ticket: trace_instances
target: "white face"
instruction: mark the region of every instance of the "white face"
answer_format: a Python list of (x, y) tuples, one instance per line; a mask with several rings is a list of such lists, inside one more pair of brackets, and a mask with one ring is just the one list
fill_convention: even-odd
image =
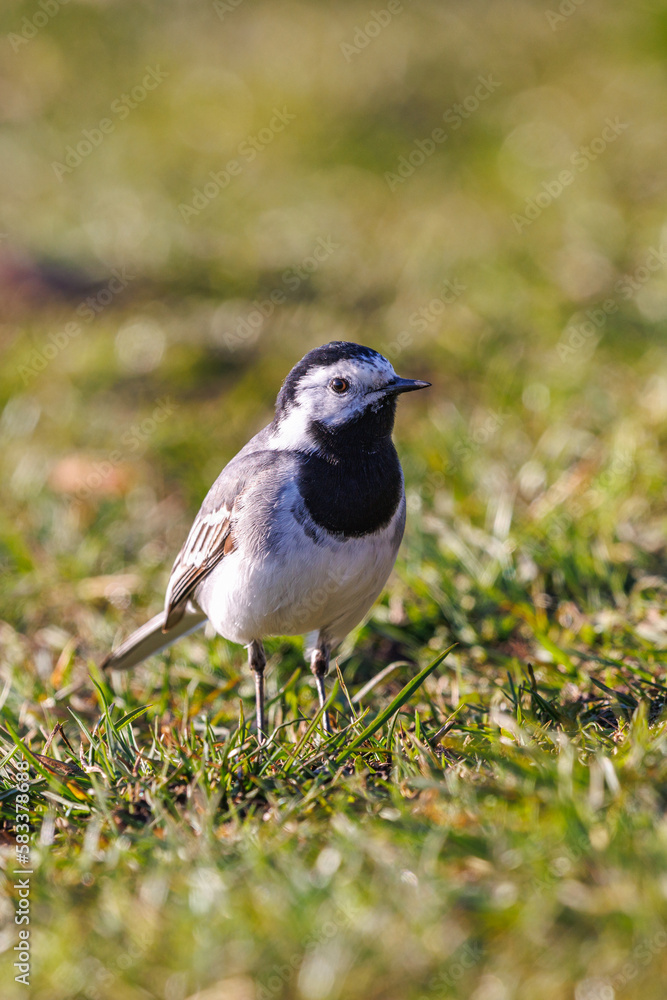
[(297, 447), (302, 448), (309, 446), (309, 429), (314, 419), (332, 430), (355, 418), (369, 408), (373, 409), (386, 399), (386, 395), (380, 390), (397, 377), (393, 367), (387, 359), (379, 356), (372, 359), (340, 360), (329, 365), (315, 367), (300, 379), (294, 399), (286, 415), (281, 420), (274, 446), (281, 448)]

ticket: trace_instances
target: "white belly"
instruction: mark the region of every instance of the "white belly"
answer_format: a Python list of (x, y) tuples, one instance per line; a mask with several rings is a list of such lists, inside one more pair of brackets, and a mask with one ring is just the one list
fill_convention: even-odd
[(323, 544), (316, 544), (295, 521), (290, 524), (291, 537), (285, 537), (281, 545), (274, 548), (272, 555), (245, 553), (242, 546), (223, 558), (202, 583), (196, 594), (197, 602), (220, 635), (232, 641), (244, 644), (272, 635), (298, 635), (315, 631), (324, 633), (324, 637), (334, 646), (360, 622), (379, 595), (393, 567), (403, 531), (404, 505), (400, 504), (392, 522), (385, 528), (371, 536), (341, 541), (329, 539)]

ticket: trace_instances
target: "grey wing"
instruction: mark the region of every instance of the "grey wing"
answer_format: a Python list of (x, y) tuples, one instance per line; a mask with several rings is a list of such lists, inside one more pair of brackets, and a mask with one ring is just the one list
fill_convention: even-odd
[(261, 480), (265, 472), (272, 468), (278, 459), (279, 452), (240, 452), (223, 470), (206, 497), (185, 542), (174, 563), (165, 599), (165, 617), (163, 631), (167, 631), (183, 617), (188, 601), (199, 584), (220, 561), (237, 547), (234, 532), (239, 502), (246, 491)]
[(231, 527), (233, 504), (229, 507), (224, 501), (221, 507), (207, 513), (200, 511), (195, 520), (188, 536), (174, 563), (165, 600), (165, 619), (162, 631), (167, 631), (180, 620), (184, 613), (188, 599), (198, 584), (223, 557), (234, 549), (234, 540)]

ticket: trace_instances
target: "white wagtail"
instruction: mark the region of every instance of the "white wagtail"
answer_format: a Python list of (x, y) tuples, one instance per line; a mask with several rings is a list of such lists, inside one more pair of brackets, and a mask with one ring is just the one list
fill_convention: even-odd
[[(266, 636), (316, 633), (310, 661), (322, 707), (325, 703), (325, 682), (331, 650), (360, 622), (379, 595), (393, 567), (404, 530), (406, 506), (402, 470), (392, 440), (397, 394), (429, 387), (429, 382), (399, 378), (388, 360), (374, 350), (351, 342), (333, 342), (309, 352), (288, 374), (278, 395), (274, 420), (249, 441), (221, 472), (205, 499), (173, 567), (166, 594), (165, 609), (139, 628), (102, 663), (106, 669), (128, 669), (209, 621), (219, 635), (248, 647), (248, 660), (255, 677), (258, 737), (265, 735), (264, 688), (265, 655), (262, 642)], [(326, 710), (323, 725), (330, 731)]]

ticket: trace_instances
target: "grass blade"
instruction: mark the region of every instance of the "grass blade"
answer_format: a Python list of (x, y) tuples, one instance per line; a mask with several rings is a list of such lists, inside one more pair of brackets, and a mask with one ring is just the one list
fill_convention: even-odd
[(456, 644), (452, 644), (434, 660), (424, 668), (411, 680), (382, 712), (346, 747), (336, 760), (336, 765), (343, 763), (351, 753), (374, 733), (393, 715), (397, 713), (400, 709), (419, 688), (430, 674), (439, 666)]

